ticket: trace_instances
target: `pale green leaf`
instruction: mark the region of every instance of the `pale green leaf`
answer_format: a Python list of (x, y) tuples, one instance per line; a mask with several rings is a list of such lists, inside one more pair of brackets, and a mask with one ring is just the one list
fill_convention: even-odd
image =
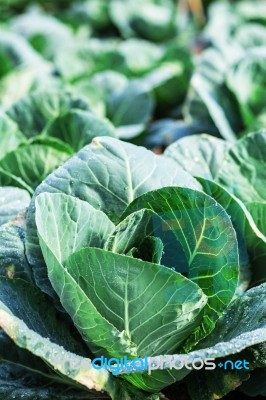
[(240, 139), (233, 147), (232, 145), (225, 157), (225, 159), (216, 178), (217, 182), (224, 186), (229, 192), (235, 195), (244, 202), (265, 202), (265, 189), (266, 171), (265, 167), (266, 157), (266, 130), (262, 130), (258, 132), (249, 134)]
[(1, 139), (0, 154), (0, 159), (2, 158), (8, 153), (14, 150), (26, 139), (22, 133), (19, 130), (16, 124), (7, 116), (3, 114), (1, 115), (0, 116), (0, 135)]
[(14, 187), (0, 187), (0, 225), (4, 224), (14, 218), (19, 214), (25, 212), (30, 203), (31, 198), (28, 193), (24, 190)]
[(225, 156), (225, 153), (230, 146), (230, 144), (225, 141), (206, 134), (199, 135), (194, 135), (182, 138), (166, 148), (164, 156), (174, 159), (180, 167), (192, 174), (192, 175), (202, 177), (206, 179), (214, 179), (217, 174)]
[[(58, 264), (64, 263), (71, 254), (84, 247), (103, 247), (107, 238), (114, 229), (114, 225), (103, 212), (95, 209), (88, 203), (76, 198), (60, 193), (56, 194), (44, 193), (37, 197), (36, 204), (36, 220), (38, 231), (42, 241), (46, 245), (43, 248), (44, 258), (51, 269), (53, 264), (56, 271)], [(47, 274), (47, 268), (45, 263), (40, 263), (37, 267), (32, 269), (38, 286), (42, 287), (45, 292), (50, 293), (51, 289)]]
[[(119, 137), (127, 139), (131, 138), (139, 134), (144, 130), (146, 125), (151, 118), (154, 105), (153, 99), (146, 85), (137, 81), (132, 81), (120, 92), (112, 96), (109, 102), (108, 113), (108, 117), (118, 129), (118, 133)], [(127, 133), (131, 131), (131, 134)]]

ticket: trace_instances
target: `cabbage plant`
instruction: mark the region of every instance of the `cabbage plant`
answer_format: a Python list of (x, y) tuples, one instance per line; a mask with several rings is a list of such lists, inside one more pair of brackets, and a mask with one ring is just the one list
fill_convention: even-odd
[[(191, 399), (221, 398), (250, 377), (255, 369), (265, 374), (266, 311), (265, 261), (266, 249), (265, 226), (265, 147), (266, 133), (262, 131), (245, 136), (234, 145), (207, 135), (191, 136), (178, 141), (169, 147), (161, 157), (143, 148), (108, 137), (98, 137), (47, 177), (37, 188), (31, 200), (21, 191), (21, 203), (10, 206), (9, 201), (0, 201), (0, 286), (0, 364), (1, 394), (6, 398), (53, 399), (165, 399), (166, 387), (173, 384), (178, 394), (180, 383), (186, 383)], [(113, 365), (103, 368), (91, 361), (103, 357), (109, 359), (148, 360), (153, 371), (122, 368), (117, 375)], [(212, 359), (216, 367), (212, 370), (198, 369), (198, 360)], [(221, 368), (228, 360), (232, 363), (243, 360), (249, 369)], [(187, 368), (173, 368), (173, 361), (181, 357), (186, 359)], [(12, 188), (2, 188), (0, 193), (2, 200), (12, 196)], [(159, 370), (154, 368), (160, 355), (164, 361)]]
[(115, 137), (116, 133), (112, 124), (104, 118), (99, 118), (91, 112), (87, 103), (81, 98), (73, 96), (67, 89), (39, 89), (22, 98), (0, 115), (0, 135), (1, 139), (0, 158), (0, 186), (15, 186), (26, 190), (32, 194), (35, 188), (56, 168), (92, 140), (96, 136), (108, 136)]

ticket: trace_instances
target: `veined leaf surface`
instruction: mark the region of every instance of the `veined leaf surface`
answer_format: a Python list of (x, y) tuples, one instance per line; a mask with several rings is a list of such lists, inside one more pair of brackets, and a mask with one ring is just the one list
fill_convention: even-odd
[(43, 259), (39, 244), (35, 221), (35, 199), (42, 192), (59, 193), (64, 193), (85, 201), (97, 209), (102, 211), (114, 222), (120, 222), (120, 217), (128, 205), (133, 199), (150, 190), (163, 186), (178, 185), (200, 189), (200, 184), (189, 174), (176, 166), (174, 161), (162, 158), (143, 148), (108, 137), (102, 137), (93, 140), (92, 144), (87, 146), (54, 172), (39, 186), (31, 203), (27, 216), (26, 250), (28, 259), (33, 268), (43, 265)]
[(141, 209), (147, 208), (157, 213), (166, 223), (176, 236), (179, 255), (175, 265), (175, 269), (181, 268), (182, 272), (199, 285), (208, 298), (208, 303), (205, 309), (203, 321), (188, 341), (186, 349), (189, 349), (210, 332), (215, 327), (215, 322), (231, 300), (236, 290), (238, 278), (239, 258), (236, 235), (229, 217), (222, 207), (210, 197), (203, 193), (189, 189), (177, 187), (159, 189), (145, 194), (136, 199), (125, 211), (124, 216)]
[[(114, 225), (103, 212), (95, 209), (88, 203), (76, 198), (60, 193), (43, 193), (36, 199), (36, 220), (38, 229), (42, 240), (48, 245), (43, 250), (45, 259), (49, 257), (49, 265), (51, 269), (51, 261), (56, 266), (65, 262), (71, 254), (84, 247), (102, 247), (110, 234), (114, 229)], [(47, 267), (44, 262), (33, 269), (36, 282), (50, 294), (51, 288), (47, 273)]]

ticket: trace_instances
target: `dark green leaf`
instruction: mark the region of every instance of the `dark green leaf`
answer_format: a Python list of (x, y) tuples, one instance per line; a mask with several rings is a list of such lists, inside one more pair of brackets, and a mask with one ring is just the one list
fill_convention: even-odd
[(115, 137), (115, 131), (111, 124), (106, 120), (101, 119), (95, 116), (91, 113), (80, 110), (72, 110), (68, 112), (68, 113), (58, 117), (49, 127), (46, 131), (47, 135), (58, 138), (71, 145), (74, 150), (78, 151), (86, 145), (91, 143), (92, 139), (97, 136), (108, 136)]
[[(142, 209), (129, 215), (117, 225), (114, 231), (105, 244), (105, 249), (120, 254), (129, 254), (134, 257), (147, 261), (156, 262), (175, 269), (176, 264), (176, 260), (179, 256), (180, 250), (179, 252), (177, 241), (175, 236), (163, 218), (162, 218), (154, 212), (146, 209)], [(176, 272), (180, 272), (178, 268)]]
[(21, 279), (32, 281), (32, 272), (29, 265), (25, 255), (25, 248), (24, 244), (25, 238), (25, 232), (20, 228), (16, 226), (4, 225), (0, 229), (0, 276), (6, 276), (11, 279), (16, 278), (23, 278)]
[[(204, 340), (200, 344), (201, 350), (195, 351), (194, 354), (203, 357), (212, 357), (216, 358), (225, 357), (231, 355), (230, 359), (243, 359), (241, 351), (260, 343), (266, 342), (266, 285), (264, 284), (250, 290), (230, 304), (228, 308), (218, 321), (214, 331)], [(203, 400), (216, 397), (220, 398), (241, 384), (241, 380), (246, 380), (249, 376), (248, 371), (226, 371), (217, 369), (212, 372), (208, 371), (202, 371), (199, 376), (199, 371), (194, 372), (187, 378), (192, 399)], [(236, 358), (231, 356), (236, 354)], [(247, 361), (253, 361), (251, 358)], [(252, 369), (252, 362), (250, 366)]]
[[(0, 277), (0, 293), (1, 311), (8, 309), (17, 320), (22, 320), (34, 333), (50, 340), (59, 346), (63, 346), (67, 350), (80, 355), (86, 353), (86, 347), (76, 339), (75, 335), (77, 335), (72, 326), (65, 320), (63, 315), (56, 311), (51, 300), (32, 284), (20, 279), (11, 279)], [(5, 323), (10, 333), (13, 329), (9, 324), (9, 316), (6, 321), (0, 318), (4, 329)], [(17, 338), (23, 343), (23, 336)], [(13, 340), (17, 339), (14, 332)]]
[(69, 153), (59, 151), (50, 146), (46, 145), (30, 144), (31, 143), (21, 146), (16, 150), (7, 154), (0, 162), (0, 184), (5, 186), (10, 185), (24, 187), (17, 179), (13, 179), (13, 176), (22, 179), (25, 184), (34, 189), (57, 167), (65, 161), (69, 157)]
[(253, 397), (257, 396), (261, 396), (266, 397), (266, 370), (265, 368), (263, 369), (259, 369), (253, 372), (252, 373), (250, 379), (242, 384), (241, 389), (241, 393), (242, 391), (245, 395)]
[(254, 221), (258, 227), (258, 228), (266, 237), (266, 202), (262, 203), (258, 203), (252, 202), (254, 203), (247, 203), (246, 206), (252, 216), (254, 220)]
[(179, 271), (186, 274), (190, 279), (198, 284), (209, 299), (204, 311), (204, 317), (202, 322), (188, 340), (185, 346), (188, 350), (209, 333), (214, 327), (216, 321), (233, 297), (237, 286), (238, 277), (239, 259), (236, 235), (229, 217), (222, 207), (210, 197), (201, 192), (184, 188), (173, 187), (160, 189), (142, 195), (130, 204), (124, 215), (128, 215), (134, 211), (145, 208), (155, 211), (165, 222), (166, 227), (174, 233), (177, 239), (176, 245), (179, 251), (179, 257), (173, 266)]
[(18, 66), (25, 65), (33, 65), (40, 68), (43, 67), (44, 61), (39, 56), (26, 41), (26, 40), (12, 32), (5, 32), (1, 29), (0, 46), (0, 56), (1, 60), (0, 73), (0, 77), (1, 77), (9, 72), (14, 68)]
[(49, 88), (48, 91), (46, 88), (36, 91), (20, 100), (8, 110), (7, 114), (17, 123), (20, 130), (29, 138), (40, 134), (49, 123), (59, 116), (67, 112), (73, 108), (84, 109), (88, 108), (87, 104), (82, 100), (74, 98), (65, 90), (53, 89)]
[[(234, 227), (237, 235), (240, 260), (240, 268), (239, 287), (240, 291), (245, 290), (251, 279), (253, 284), (264, 282), (266, 278), (266, 272), (264, 267), (266, 260), (266, 238), (259, 229), (245, 205), (236, 197), (214, 182), (198, 178), (205, 192), (217, 201), (226, 211), (231, 218)], [(252, 270), (249, 266), (249, 258), (252, 265)], [(247, 258), (247, 250), (249, 256)]]
[[(50, 270), (50, 277), (58, 292), (62, 303), (87, 342), (104, 349), (113, 356), (123, 356), (125, 349), (123, 345), (124, 340), (128, 345), (127, 354), (142, 356), (157, 354), (171, 351), (183, 342), (198, 324), (201, 317), (201, 311), (206, 303), (206, 298), (199, 287), (181, 275), (157, 264), (146, 263), (142, 261), (97, 249), (86, 248), (70, 256), (60, 274), (66, 282), (65, 287), (58, 281), (56, 268)], [(99, 337), (99, 332), (103, 335), (103, 323), (108, 322), (113, 328), (113, 338), (108, 340)], [(121, 339), (120, 343), (115, 341), (117, 334)], [(69, 303), (69, 292), (72, 292), (72, 299)], [(112, 304), (108, 303), (111, 295), (113, 299)], [(98, 315), (96, 319), (96, 309)], [(105, 281), (107, 286), (103, 285)]]

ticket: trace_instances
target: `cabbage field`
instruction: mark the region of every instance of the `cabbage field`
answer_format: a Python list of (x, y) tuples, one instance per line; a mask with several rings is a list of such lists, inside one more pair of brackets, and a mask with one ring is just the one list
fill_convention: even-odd
[(49, 400), (241, 400), (266, 398), (266, 0), (34, 0), (0, 0), (0, 399)]

